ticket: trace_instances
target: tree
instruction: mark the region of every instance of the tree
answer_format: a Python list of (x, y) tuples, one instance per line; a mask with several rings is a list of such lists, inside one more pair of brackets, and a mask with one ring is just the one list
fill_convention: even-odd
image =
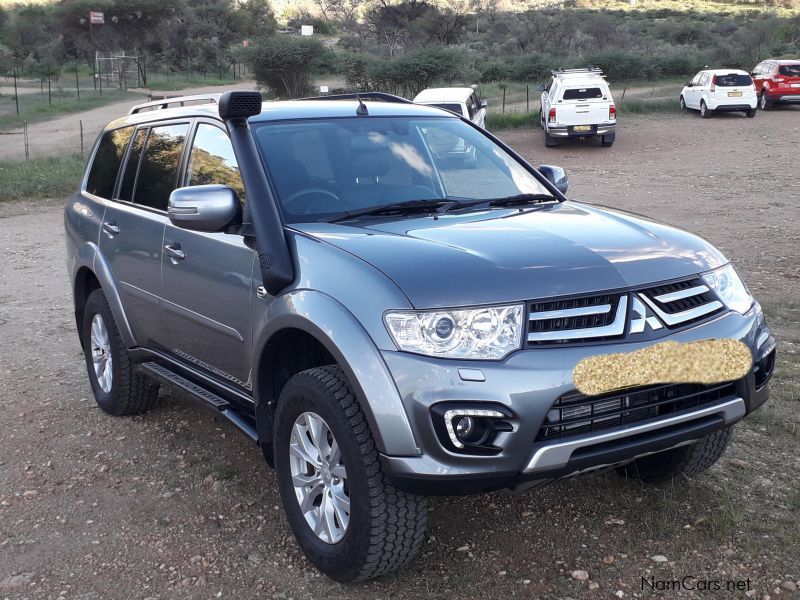
[(251, 64), (253, 73), (259, 86), (270, 90), (278, 97), (297, 98), (308, 94), (311, 89), (311, 76), (316, 62), (320, 60), (328, 50), (318, 41), (310, 37), (275, 36), (260, 39), (254, 47)]

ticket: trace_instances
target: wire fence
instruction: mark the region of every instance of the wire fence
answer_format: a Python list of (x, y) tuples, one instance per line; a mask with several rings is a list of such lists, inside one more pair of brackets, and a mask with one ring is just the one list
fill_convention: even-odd
[(87, 126), (83, 119), (77, 119), (66, 123), (61, 119), (56, 127), (42, 128), (48, 123), (34, 124), (29, 124), (26, 120), (18, 130), (0, 132), (0, 161), (28, 160), (48, 156), (77, 154), (86, 157), (91, 148), (95, 139), (102, 129), (102, 125)]

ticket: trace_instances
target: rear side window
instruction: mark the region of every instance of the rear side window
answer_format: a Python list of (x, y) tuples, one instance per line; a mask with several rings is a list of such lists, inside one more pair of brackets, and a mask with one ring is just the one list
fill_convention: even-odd
[(209, 124), (201, 123), (197, 129), (190, 154), (187, 183), (188, 186), (212, 184), (223, 184), (235, 190), (241, 202), (245, 200), (244, 188), (230, 140), (227, 133), (218, 127)]
[(754, 84), (750, 75), (731, 73), (733, 74), (716, 75), (714, 78), (714, 82), (717, 86), (724, 87), (731, 87), (748, 86)]
[(563, 100), (579, 100), (598, 99), (603, 98), (604, 94), (600, 87), (589, 87), (585, 88), (573, 88), (564, 90)]
[(133, 127), (126, 127), (106, 132), (101, 138), (88, 175), (86, 187), (87, 192), (106, 199), (112, 198), (117, 175), (128, 143), (133, 131)]
[(189, 127), (188, 123), (154, 127), (151, 130), (146, 142), (137, 180), (134, 203), (159, 210), (166, 211), (170, 193), (175, 189), (182, 150)]
[(791, 77), (800, 77), (800, 65), (781, 65), (778, 71), (780, 75)]
[(131, 201), (133, 196), (133, 191), (139, 167), (142, 150), (149, 130), (146, 128), (137, 131), (130, 149), (121, 184), (118, 199), (126, 201)]

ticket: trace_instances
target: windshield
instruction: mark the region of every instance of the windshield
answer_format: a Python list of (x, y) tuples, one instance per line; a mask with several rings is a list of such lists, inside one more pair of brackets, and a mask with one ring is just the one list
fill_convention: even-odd
[(254, 124), (254, 135), (268, 169), (286, 221), (292, 223), (326, 220), (339, 215), (392, 203), (427, 200), (457, 200), (466, 202), (527, 194), (550, 194), (549, 190), (518, 162), (478, 130), (457, 119), (446, 117), (355, 117), (343, 118), (300, 120)]
[(782, 75), (792, 77), (800, 77), (800, 64), (796, 65), (784, 65), (780, 66), (778, 72)]
[(716, 75), (714, 81), (715, 85), (722, 87), (729, 87), (748, 86), (753, 84), (752, 78), (746, 74), (742, 74), (730, 73), (732, 74)]
[(461, 105), (457, 103), (431, 103), (426, 105), (446, 110), (455, 114), (461, 117), (463, 114)]

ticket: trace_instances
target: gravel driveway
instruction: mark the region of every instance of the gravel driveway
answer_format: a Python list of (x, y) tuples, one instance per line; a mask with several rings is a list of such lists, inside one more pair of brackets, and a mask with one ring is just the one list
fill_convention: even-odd
[[(694, 115), (622, 118), (617, 142), (612, 149), (576, 143), (545, 150), (541, 130), (507, 132), (502, 136), (533, 162), (565, 165), (575, 198), (645, 213), (704, 235), (731, 257), (767, 310), (780, 341), (778, 373), (769, 405), (737, 428), (737, 435), (725, 458), (704, 476), (662, 487), (645, 487), (605, 471), (520, 494), (436, 499), (431, 503), (430, 533), (422, 554), (408, 570), (365, 585), (341, 586), (316, 573), (298, 550), (280, 508), (274, 477), (254, 444), (176, 391), (162, 389), (162, 401), (149, 415), (114, 419), (100, 412), (91, 396), (74, 325), (64, 262), (61, 200), (0, 204), (2, 264), (0, 285), (0, 598), (393, 598), (625, 598), (654, 595), (647, 582), (678, 579), (749, 581), (753, 597), (792, 595), (800, 580), (800, 484), (800, 242), (800, 191), (797, 164), (800, 109), (761, 113), (753, 120), (731, 114), (702, 121)], [(682, 595), (710, 597), (691, 589)]]

